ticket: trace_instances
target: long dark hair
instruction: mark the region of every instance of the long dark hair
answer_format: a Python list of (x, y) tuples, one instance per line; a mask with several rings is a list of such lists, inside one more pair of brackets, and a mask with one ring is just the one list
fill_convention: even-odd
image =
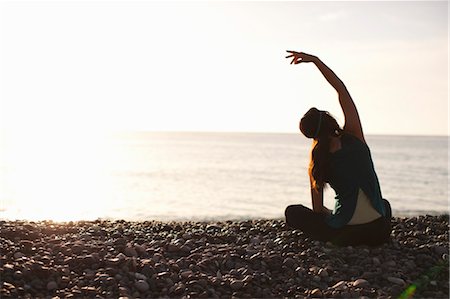
[(325, 184), (329, 175), (330, 147), (330, 137), (335, 136), (339, 136), (343, 131), (339, 126), (335, 118), (325, 111), (321, 111), (316, 108), (311, 108), (302, 118), (299, 125), (301, 131), (307, 138), (313, 138), (313, 142), (309, 167), (309, 174), (312, 179), (312, 187), (317, 190), (324, 187)]

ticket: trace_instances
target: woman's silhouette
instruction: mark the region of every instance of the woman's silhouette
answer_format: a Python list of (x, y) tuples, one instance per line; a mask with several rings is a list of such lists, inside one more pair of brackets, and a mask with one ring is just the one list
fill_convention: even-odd
[[(291, 64), (314, 63), (326, 79), (338, 93), (339, 102), (345, 117), (345, 126), (341, 129), (335, 119), (327, 112), (312, 108), (304, 115), (300, 122), (300, 130), (306, 137), (314, 139), (309, 168), (309, 174), (311, 186), (312, 210), (302, 205), (292, 205), (287, 207), (285, 213), (287, 224), (293, 228), (299, 229), (312, 239), (332, 242), (339, 245), (378, 245), (390, 240), (391, 224), (390, 226), (391, 209), (389, 204), (382, 196), (377, 176), (375, 172), (370, 152), (365, 140), (359, 116), (355, 105), (344, 83), (318, 57), (301, 52), (287, 51), (290, 55), (285, 58), (292, 58)], [(323, 189), (327, 183), (336, 191), (335, 206), (333, 212), (323, 206)]]

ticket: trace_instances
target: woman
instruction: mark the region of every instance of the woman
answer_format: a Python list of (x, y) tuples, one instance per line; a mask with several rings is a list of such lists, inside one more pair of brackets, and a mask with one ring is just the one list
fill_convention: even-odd
[[(330, 241), (338, 245), (379, 245), (390, 240), (391, 224), (390, 226), (391, 211), (389, 203), (383, 199), (377, 176), (375, 172), (370, 152), (365, 140), (359, 116), (355, 105), (343, 82), (317, 57), (302, 52), (286, 51), (291, 54), (285, 58), (292, 58), (291, 64), (308, 63), (314, 63), (326, 79), (338, 93), (339, 101), (345, 117), (345, 126), (341, 129), (334, 118), (327, 112), (312, 107), (300, 121), (300, 131), (307, 137), (313, 139), (309, 172), (311, 186), (312, 210), (302, 205), (292, 205), (287, 207), (285, 213), (287, 223), (290, 227), (302, 230), (306, 235), (315, 240)], [(332, 212), (323, 206), (323, 189), (327, 183), (335, 190), (336, 194), (334, 211)]]

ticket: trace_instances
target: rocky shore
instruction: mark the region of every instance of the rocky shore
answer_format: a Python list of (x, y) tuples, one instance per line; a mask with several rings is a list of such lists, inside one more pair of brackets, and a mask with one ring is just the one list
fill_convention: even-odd
[(393, 218), (392, 242), (379, 247), (337, 247), (332, 244), (309, 240), (301, 232), (288, 228), (282, 220), (231, 221), (214, 223), (190, 222), (145, 222), (103, 221), (58, 223), (48, 222), (0, 221), (0, 268), (1, 298), (151, 298), (155, 297), (172, 298), (275, 298), (286, 297), (305, 298), (412, 298), (449, 298), (449, 215), (403, 218)]

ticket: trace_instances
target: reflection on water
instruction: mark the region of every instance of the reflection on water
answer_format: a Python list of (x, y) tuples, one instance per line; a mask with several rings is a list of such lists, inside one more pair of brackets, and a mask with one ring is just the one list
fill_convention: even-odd
[(2, 217), (12, 219), (16, 218), (33, 220), (48, 219), (66, 221), (84, 219), (95, 219), (101, 215), (107, 202), (108, 182), (107, 170), (108, 156), (103, 154), (110, 152), (104, 148), (108, 145), (104, 136), (86, 133), (81, 136), (65, 135), (53, 135), (48, 133), (20, 138), (10, 139), (2, 145), (1, 168), (1, 203), (3, 211)]

